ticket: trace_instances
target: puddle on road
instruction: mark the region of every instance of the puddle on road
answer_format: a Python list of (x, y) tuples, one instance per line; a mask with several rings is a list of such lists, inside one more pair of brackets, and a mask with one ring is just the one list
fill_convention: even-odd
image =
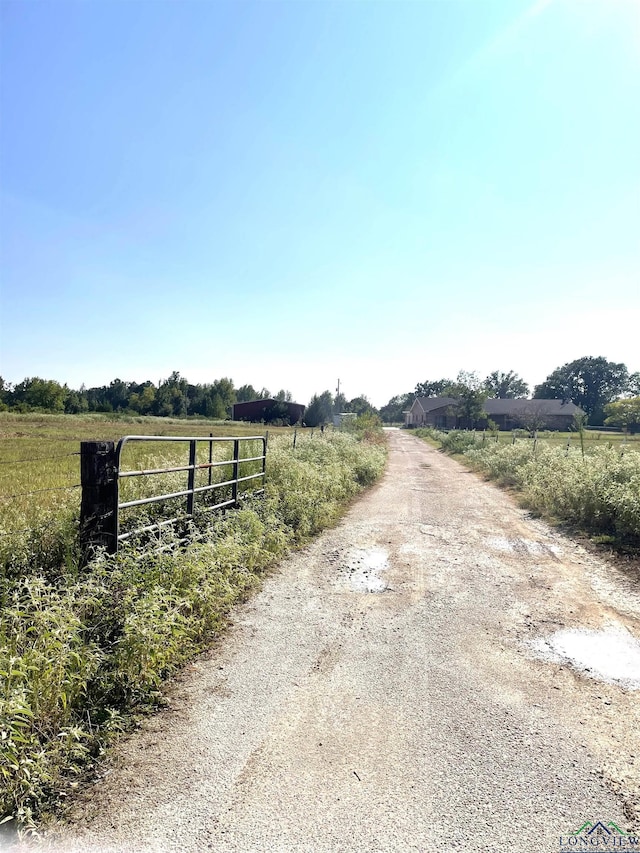
[(347, 568), (349, 573), (348, 580), (351, 589), (357, 592), (380, 593), (388, 589), (386, 581), (381, 577), (381, 573), (388, 569), (388, 554), (384, 549), (378, 548), (358, 549), (352, 552), (348, 561)]
[(589, 677), (617, 685), (630, 690), (640, 689), (640, 641), (636, 640), (631, 633), (622, 627), (612, 626), (602, 630), (568, 629), (560, 631), (547, 638), (531, 641), (528, 645), (540, 659), (551, 662), (567, 664)]

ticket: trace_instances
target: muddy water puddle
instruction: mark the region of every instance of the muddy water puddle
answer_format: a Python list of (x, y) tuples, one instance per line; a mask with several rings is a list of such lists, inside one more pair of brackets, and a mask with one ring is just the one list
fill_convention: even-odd
[(545, 661), (569, 665), (574, 669), (591, 678), (620, 686), (629, 690), (640, 690), (640, 642), (627, 630), (622, 626), (610, 626), (601, 630), (573, 629), (561, 630), (547, 637), (532, 641), (528, 645), (538, 658)]

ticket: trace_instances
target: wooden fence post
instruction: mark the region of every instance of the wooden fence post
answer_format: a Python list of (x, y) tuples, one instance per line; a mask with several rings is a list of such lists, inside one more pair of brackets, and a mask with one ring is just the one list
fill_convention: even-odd
[(82, 491), (80, 521), (80, 543), (83, 563), (87, 563), (97, 548), (103, 548), (109, 553), (116, 553), (117, 547), (117, 479), (115, 443), (111, 441), (81, 441), (81, 479)]

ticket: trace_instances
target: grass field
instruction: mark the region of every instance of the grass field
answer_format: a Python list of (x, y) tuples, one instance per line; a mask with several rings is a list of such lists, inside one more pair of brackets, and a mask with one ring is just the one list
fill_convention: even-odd
[[(126, 435), (191, 436), (195, 437), (261, 435), (266, 431), (261, 425), (202, 420), (192, 420), (146, 417), (127, 417), (92, 415), (20, 415), (0, 412), (0, 499), (6, 499), (9, 495), (40, 490), (75, 486), (80, 482), (79, 450), (81, 440), (117, 440)], [(151, 450), (147, 444), (143, 455), (157, 455), (157, 445)], [(283, 428), (270, 428), (269, 433), (274, 434), (291, 431)], [(179, 458), (184, 449), (183, 445), (173, 449)], [(38, 502), (46, 503), (48, 499), (41, 497)]]
[[(214, 421), (108, 415), (72, 415), (18, 414), (3, 412), (0, 416), (0, 568), (22, 571), (40, 565), (45, 569), (74, 558), (69, 550), (76, 541), (72, 534), (78, 523), (80, 503), (80, 441), (85, 440), (117, 440), (126, 434), (193, 437), (263, 435), (265, 431), (261, 425)], [(127, 470), (177, 466), (188, 463), (188, 444), (159, 443), (129, 444), (123, 453), (122, 466)], [(186, 487), (186, 472), (122, 480), (122, 501), (180, 490)], [(231, 457), (232, 450), (229, 444), (214, 443), (214, 460)], [(132, 524), (147, 520), (144, 511), (126, 511), (125, 523)], [(198, 445), (199, 462), (208, 462), (208, 443)], [(254, 447), (244, 446), (243, 455), (257, 455), (262, 451), (257, 441)], [(213, 482), (220, 481), (230, 469), (217, 467), (213, 474)], [(196, 485), (205, 485), (208, 481), (208, 471), (198, 471)], [(270, 436), (291, 433), (290, 428), (269, 428)], [(256, 472), (260, 466), (247, 463), (241, 471), (242, 475)]]

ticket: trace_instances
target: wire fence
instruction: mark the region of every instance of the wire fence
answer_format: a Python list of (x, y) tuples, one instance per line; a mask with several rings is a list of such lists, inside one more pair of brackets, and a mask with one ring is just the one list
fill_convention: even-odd
[[(36, 498), (47, 494), (79, 491), (82, 487), (79, 478), (79, 466), (69, 465), (69, 460), (74, 459), (80, 460), (81, 454), (79, 450), (69, 452), (46, 455), (22, 456), (16, 459), (0, 458), (0, 506), (9, 504), (10, 502), (32, 497)], [(293, 430), (290, 434), (291, 447), (295, 450), (302, 439), (313, 439), (333, 431), (333, 427), (307, 427)], [(41, 441), (65, 441), (59, 437), (44, 435), (11, 437), (11, 446), (15, 447), (14, 442), (23, 439)], [(0, 528), (0, 537), (32, 529), (25, 526), (10, 530)], [(31, 488), (26, 487), (33, 478), (39, 481), (50, 480), (51, 484), (39, 484)], [(54, 471), (49, 467), (52, 463), (60, 463)], [(4, 448), (0, 445), (0, 453), (10, 445), (6, 444)]]
[(70, 453), (51, 456), (33, 457), (25, 459), (11, 460), (0, 460), (0, 465), (8, 465), (31, 464), (38, 461), (52, 461), (81, 455), (79, 451)]
[[(85, 497), (81, 480), (81, 461), (85, 448), (47, 454), (40, 444), (41, 436), (28, 436), (32, 443), (33, 455), (28, 454), (28, 447), (16, 443), (22, 437), (14, 437), (0, 441), (0, 540), (5, 542), (3, 550), (12, 547), (11, 538), (53, 534), (56, 528), (72, 525), (81, 528), (81, 502)], [(177, 477), (188, 468), (179, 457), (178, 445), (184, 447), (184, 439), (165, 436), (143, 436), (147, 450), (143, 450), (125, 464), (139, 469), (142, 474), (164, 473), (169, 477)], [(194, 466), (191, 489), (194, 493), (225, 486), (216, 482), (220, 477), (211, 474), (220, 464), (233, 465), (233, 460), (222, 463), (212, 458), (210, 451), (208, 461)], [(201, 442), (212, 447), (225, 442), (246, 443), (247, 436), (221, 439), (212, 434)], [(129, 503), (136, 504), (150, 502), (145, 490), (129, 496)], [(243, 466), (244, 480), (251, 479), (252, 473), (245, 470), (249, 460), (239, 459), (239, 465)], [(123, 470), (121, 476), (130, 477), (132, 472)], [(165, 487), (161, 492), (171, 492), (172, 487)], [(200, 473), (204, 475), (205, 481), (199, 482)], [(120, 464), (114, 470), (118, 478)], [(185, 487), (180, 485), (173, 488), (179, 491)]]

